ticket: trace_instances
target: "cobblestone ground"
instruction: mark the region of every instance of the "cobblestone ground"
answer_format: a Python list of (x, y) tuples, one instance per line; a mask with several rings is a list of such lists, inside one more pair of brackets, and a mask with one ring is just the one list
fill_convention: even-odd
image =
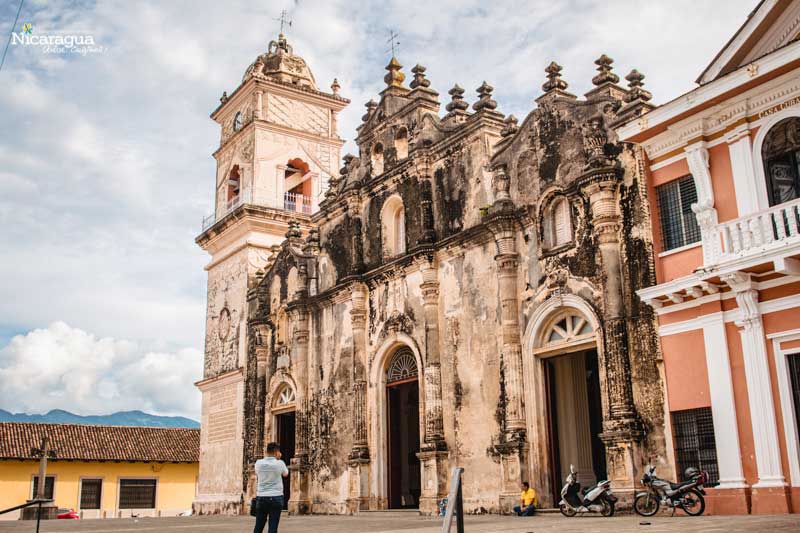
[[(678, 531), (683, 533), (702, 532), (753, 532), (800, 531), (800, 515), (766, 516), (708, 516), (696, 518), (676, 516), (645, 519), (635, 516), (617, 516), (612, 518), (590, 517), (567, 518), (552, 514), (526, 518), (495, 516), (469, 516), (466, 520), (466, 532), (473, 533), (615, 532), (655, 532)], [(59, 521), (43, 522), (40, 532), (171, 532), (188, 531), (201, 533), (246, 532), (252, 531), (254, 520), (249, 517), (211, 517), (121, 519), (111, 520)], [(281, 533), (311, 532), (316, 533), (344, 532), (351, 533), (405, 533), (409, 532), (432, 533), (441, 531), (441, 522), (407, 513), (366, 513), (357, 517), (329, 516), (283, 517), (280, 526)], [(35, 522), (0, 521), (0, 531), (35, 532)]]

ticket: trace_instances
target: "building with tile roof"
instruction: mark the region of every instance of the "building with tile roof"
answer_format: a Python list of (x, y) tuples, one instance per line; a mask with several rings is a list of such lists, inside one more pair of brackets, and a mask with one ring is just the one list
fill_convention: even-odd
[[(75, 509), (85, 518), (107, 518), (131, 516), (167, 516), (190, 511), (196, 488), (199, 452), (199, 429), (79, 425), (73, 424), (0, 423), (0, 510), (18, 505), (32, 497), (38, 484), (39, 459), (33, 454), (46, 434), (55, 455), (48, 460), (46, 487), (46, 496), (54, 498), (57, 507)], [(0, 515), (1, 519), (17, 519), (18, 513)]]

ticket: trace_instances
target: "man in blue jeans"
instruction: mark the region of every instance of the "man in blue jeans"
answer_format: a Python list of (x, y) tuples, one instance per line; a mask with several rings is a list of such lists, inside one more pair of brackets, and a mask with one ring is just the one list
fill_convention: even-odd
[(257, 477), (257, 512), (254, 533), (263, 533), (265, 525), (269, 523), (268, 533), (278, 533), (278, 527), (283, 505), (284, 488), (282, 478), (288, 477), (289, 471), (285, 464), (281, 459), (281, 453), (279, 443), (272, 442), (267, 445), (267, 457), (258, 460), (255, 464), (255, 470)]

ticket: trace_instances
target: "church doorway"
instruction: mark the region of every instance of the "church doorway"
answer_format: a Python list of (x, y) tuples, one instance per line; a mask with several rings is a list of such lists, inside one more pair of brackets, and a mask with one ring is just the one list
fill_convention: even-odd
[(572, 464), (578, 474), (578, 479), (582, 486), (588, 487), (600, 480), (607, 479), (605, 449), (599, 436), (602, 431), (602, 409), (596, 349), (592, 349), (544, 358), (545, 381), (548, 410), (548, 436), (550, 455), (550, 473), (554, 502), (559, 501), (561, 490)]
[(421, 489), (420, 463), (417, 454), (420, 449), (419, 387), (417, 366), (414, 355), (408, 348), (401, 348), (391, 357), (386, 376), (388, 448), (388, 507), (392, 509), (418, 508)]
[[(280, 444), (282, 455), (282, 459), (288, 466), (295, 453), (295, 432), (296, 426), (295, 397), (294, 390), (286, 385), (279, 393), (273, 410), (274, 422), (274, 429), (275, 441)], [(288, 510), (288, 504), (291, 492), (291, 476), (284, 478), (284, 510)]]

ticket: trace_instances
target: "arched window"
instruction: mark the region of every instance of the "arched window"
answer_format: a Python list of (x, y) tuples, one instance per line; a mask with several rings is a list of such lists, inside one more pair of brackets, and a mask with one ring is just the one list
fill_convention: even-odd
[(579, 346), (588, 342), (594, 342), (595, 338), (595, 333), (592, 324), (581, 314), (577, 310), (569, 309), (563, 312), (550, 321), (548, 327), (544, 328), (539, 339), (538, 345), (541, 350), (550, 350), (558, 348), (566, 348)]
[(800, 117), (789, 117), (775, 124), (769, 131), (763, 141), (761, 152), (767, 184), (768, 197), (770, 206), (776, 205), (800, 198)]
[(241, 180), (239, 166), (235, 164), (229, 173), (227, 181), (226, 201), (229, 203), (237, 199), (240, 193), (240, 184)]
[(572, 238), (572, 232), (571, 217), (569, 201), (565, 197), (560, 197), (553, 201), (548, 207), (543, 216), (543, 244), (544, 248), (555, 248), (571, 242)]
[(377, 176), (383, 173), (384, 169), (383, 146), (381, 143), (376, 143), (373, 148), (371, 156), (372, 172), (372, 176)]
[(312, 176), (309, 165), (300, 158), (295, 158), (288, 161), (284, 175), (284, 209), (297, 212), (312, 213), (312, 205), (311, 201), (313, 186)]
[(273, 410), (291, 409), (295, 406), (296, 396), (294, 389), (287, 384), (284, 384), (276, 395), (273, 401)]
[(408, 347), (404, 347), (395, 352), (388, 365), (386, 375), (387, 379), (387, 383), (393, 383), (412, 379), (418, 377), (418, 371), (415, 358), (413, 353)]
[(405, 243), (405, 220), (403, 203), (400, 197), (396, 195), (388, 199), (384, 204), (381, 214), (382, 226), (383, 247), (384, 257), (390, 257), (395, 256), (405, 252), (406, 248)]
[(408, 157), (408, 133), (406, 128), (401, 128), (397, 133), (395, 137), (395, 143), (396, 157), (398, 161), (404, 159)]

